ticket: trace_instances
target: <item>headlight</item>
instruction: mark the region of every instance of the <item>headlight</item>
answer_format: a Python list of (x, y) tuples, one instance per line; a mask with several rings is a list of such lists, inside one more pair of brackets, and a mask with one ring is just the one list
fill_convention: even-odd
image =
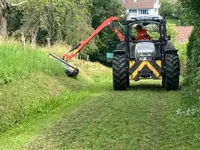
[(139, 60), (143, 61), (144, 60), (152, 60), (152, 53), (139, 53)]

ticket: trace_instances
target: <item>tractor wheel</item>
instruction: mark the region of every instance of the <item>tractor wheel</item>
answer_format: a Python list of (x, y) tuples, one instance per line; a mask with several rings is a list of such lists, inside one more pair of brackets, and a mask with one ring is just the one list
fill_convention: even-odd
[(129, 81), (128, 82), (127, 71), (127, 67), (126, 58), (125, 54), (114, 54), (112, 63), (113, 75), (113, 86), (114, 90), (124, 90), (126, 89), (128, 85), (127, 85)]
[(165, 87), (165, 75), (163, 75), (162, 78), (162, 87)]
[(130, 87), (130, 78), (128, 73), (127, 76), (127, 87)]
[(165, 59), (165, 72), (164, 76), (163, 80), (164, 79), (163, 83), (165, 88), (168, 90), (177, 90), (179, 87), (179, 83), (180, 67), (179, 58), (177, 54), (166, 54)]

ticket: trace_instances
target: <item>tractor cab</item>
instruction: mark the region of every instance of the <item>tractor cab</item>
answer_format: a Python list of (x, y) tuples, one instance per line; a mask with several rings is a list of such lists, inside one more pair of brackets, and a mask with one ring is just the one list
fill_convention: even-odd
[[(166, 23), (164, 19), (161, 16), (157, 15), (139, 15), (137, 16), (130, 14), (127, 19), (126, 22), (126, 36), (128, 39), (132, 39), (132, 41), (130, 40), (128, 41), (129, 43), (130, 59), (133, 60), (161, 60), (162, 48), (167, 42), (166, 27)], [(137, 39), (137, 34), (140, 34), (136, 31), (135, 27), (139, 26), (138, 25), (142, 27), (142, 30), (145, 30), (147, 34), (148, 37), (149, 36), (148, 40), (147, 37), (145, 40), (145, 36), (144, 34), (144, 38)]]

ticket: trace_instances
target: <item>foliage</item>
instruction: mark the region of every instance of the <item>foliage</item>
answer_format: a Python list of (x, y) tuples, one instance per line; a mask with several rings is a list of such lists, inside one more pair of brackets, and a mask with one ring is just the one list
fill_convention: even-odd
[[(47, 37), (51, 39), (52, 41), (61, 40), (65, 40), (65, 38), (67, 38), (67, 42), (71, 43), (75, 41), (77, 43), (76, 38), (70, 38), (65, 36), (69, 35), (73, 35), (73, 33), (69, 34), (68, 32), (70, 31), (74, 31), (75, 29), (79, 30), (78, 25), (84, 25), (86, 22), (84, 17), (87, 15), (87, 7), (86, 2), (82, 1), (78, 3), (74, 0), (72, 1), (68, 1), (62, 0), (58, 2), (59, 1), (54, 0), (50, 2), (48, 1), (43, 0), (43, 1), (39, 0), (35, 1), (31, 0), (29, 0), (29, 3), (25, 3), (27, 4), (22, 8), (24, 15), (23, 21), (23, 25), (22, 27), (23, 31), (27, 33), (32, 32), (32, 30), (37, 31), (39, 28), (47, 32)], [(80, 23), (76, 25), (77, 21), (78, 22)]]
[(17, 30), (19, 30), (22, 24), (22, 21), (21, 20), (23, 16), (23, 13), (19, 10), (13, 7), (9, 9), (7, 16), (8, 30), (9, 36), (11, 36), (15, 34), (13, 33)]
[(185, 79), (185, 76), (187, 72), (187, 64), (188, 60), (187, 53), (187, 43), (175, 43), (175, 46), (178, 51), (180, 62), (181, 70), (181, 74)]
[[(6, 44), (1, 43), (0, 46), (0, 88), (1, 86), (0, 95), (1, 95), (0, 102), (0, 133), (13, 126), (19, 125), (22, 120), (26, 120), (28, 118), (39, 116), (55, 109), (58, 107), (62, 107), (72, 103), (72, 104), (76, 103), (80, 100), (86, 96), (90, 97), (92, 92), (86, 90), (92, 87), (91, 91), (95, 86), (101, 85), (103, 81), (110, 82), (110, 70), (103, 66), (98, 63), (94, 63), (76, 60), (72, 62), (80, 69), (81, 73), (77, 78), (67, 78), (64, 72), (64, 68), (61, 67), (57, 61), (48, 58), (46, 53), (39, 49), (35, 49), (27, 47), (25, 50), (19, 43), (10, 42)], [(64, 95), (63, 95), (57, 99), (52, 99), (55, 97), (63, 93), (65, 91), (69, 91)], [(86, 92), (80, 92), (78, 95), (76, 91), (81, 91), (79, 90), (83, 90)], [(77, 98), (77, 101), (71, 98)]]
[(195, 0), (181, 0), (183, 7), (187, 8), (188, 18), (190, 17), (190, 19), (192, 23), (194, 26), (194, 28), (187, 47), (187, 52), (188, 60), (187, 67), (188, 65), (187, 74), (187, 83), (188, 87), (185, 90), (185, 95), (186, 95), (196, 100), (200, 100), (200, 50), (199, 52), (200, 46), (200, 37), (199, 39), (200, 31), (200, 19), (199, 15), (196, 15), (200, 13), (199, 4), (200, 6), (199, 1)]
[(174, 23), (178, 25), (191, 25), (186, 16), (186, 8), (183, 8), (181, 5), (180, 1), (178, 0), (161, 0), (161, 7), (159, 11), (161, 16), (165, 16), (163, 15), (167, 14), (167, 18), (169, 21)]
[(171, 39), (172, 42), (175, 43), (177, 34), (176, 29), (175, 30), (176, 25), (167, 23), (167, 35), (170, 35)]
[[(105, 1), (99, 0), (90, 0), (91, 4), (89, 7), (89, 11), (91, 12), (92, 27), (95, 28), (96, 28), (106, 19), (112, 16), (118, 16), (122, 14), (123, 10), (122, 5), (120, 4), (118, 0), (109, 0)], [(105, 63), (106, 61), (106, 54), (107, 52), (111, 52), (117, 47), (115, 47), (119, 41), (115, 34), (109, 29), (104, 29), (104, 31), (99, 34), (99, 38), (97, 42), (98, 50), (99, 48), (99, 53), (92, 56), (93, 61), (94, 60), (98, 60)]]
[[(10, 35), (16, 35), (19, 39), (22, 32), (25, 36), (27, 41), (36, 42), (39, 44), (47, 44), (47, 38), (49, 38), (52, 44), (58, 41), (64, 41), (68, 44), (73, 45), (77, 45), (81, 41), (89, 36), (93, 31), (96, 28), (107, 18), (111, 16), (116, 16), (122, 13), (121, 5), (118, 0), (110, 0), (106, 1), (96, 0), (92, 0), (88, 1), (84, 0), (79, 1), (75, 0), (70, 1), (62, 0), (59, 1), (55, 0), (27, 0), (26, 3), (17, 7), (8, 7), (12, 10), (8, 14), (8, 27)], [(89, 54), (93, 60), (101, 60), (106, 61), (105, 56), (105, 52), (114, 50), (113, 46), (109, 46), (108, 43), (114, 43), (111, 41), (116, 41), (116, 37), (111, 30), (105, 29), (105, 31), (100, 34), (98, 39), (98, 37), (91, 41), (89, 45), (85, 47), (81, 54), (84, 57)], [(9, 3), (17, 3), (17, 0), (14, 0)]]
[(160, 15), (164, 16), (166, 14), (169, 16), (176, 17), (174, 18), (179, 18), (182, 13), (182, 8), (180, 3), (176, 0), (175, 1), (161, 0), (161, 7), (159, 11), (160, 13)]

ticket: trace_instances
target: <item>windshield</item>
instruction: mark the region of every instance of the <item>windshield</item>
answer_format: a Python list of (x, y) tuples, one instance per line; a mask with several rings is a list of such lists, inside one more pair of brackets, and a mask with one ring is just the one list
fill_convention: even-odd
[[(131, 28), (131, 32), (129, 33), (131, 33), (130, 37), (134, 38), (134, 36), (136, 40), (160, 40), (160, 32), (161, 26), (160, 24), (150, 23), (139, 23), (137, 24), (132, 24)], [(142, 35), (148, 35), (145, 37), (149, 36), (149, 38), (143, 38), (139, 36)], [(140, 27), (139, 28), (139, 29), (136, 28)]]

